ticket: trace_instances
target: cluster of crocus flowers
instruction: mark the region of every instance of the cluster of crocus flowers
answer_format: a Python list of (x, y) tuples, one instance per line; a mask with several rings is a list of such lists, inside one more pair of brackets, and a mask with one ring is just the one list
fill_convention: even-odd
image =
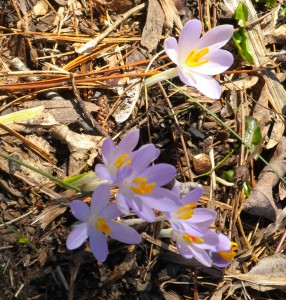
[(149, 78), (145, 82), (146, 86), (150, 86), (160, 81), (179, 76), (182, 82), (189, 86), (194, 87), (206, 96), (212, 99), (219, 99), (221, 95), (221, 88), (218, 82), (210, 76), (219, 74), (228, 69), (232, 64), (234, 59), (232, 54), (225, 50), (220, 49), (231, 39), (234, 29), (232, 25), (221, 25), (213, 28), (201, 37), (202, 29), (202, 23), (198, 20), (194, 19), (187, 22), (182, 29), (178, 41), (174, 37), (170, 37), (165, 40), (164, 45), (165, 51), (171, 60), (176, 64), (176, 68), (166, 70)]
[[(128, 244), (136, 244), (141, 242), (141, 236), (131, 227), (119, 220), (121, 216), (130, 214), (130, 210), (138, 216), (142, 222), (154, 222), (159, 218), (169, 222), (171, 231), (169, 236), (176, 242), (178, 252), (186, 258), (195, 258), (204, 265), (209, 266), (213, 264), (220, 267), (227, 266), (233, 258), (236, 250), (226, 236), (211, 229), (210, 226), (215, 222), (216, 212), (212, 210), (198, 206), (198, 202), (203, 192), (202, 188), (196, 188), (180, 199), (180, 189), (176, 185), (171, 191), (163, 186), (167, 184), (173, 180), (176, 174), (176, 169), (171, 165), (162, 163), (155, 165), (151, 165), (159, 154), (159, 150), (152, 144), (144, 145), (136, 149), (139, 138), (139, 130), (134, 130), (125, 136), (117, 146), (108, 138), (103, 142), (102, 149), (103, 164), (96, 165), (95, 172), (100, 181), (92, 195), (90, 206), (81, 200), (74, 200), (71, 204), (71, 212), (79, 221), (67, 238), (67, 248), (71, 250), (79, 248), (88, 238), (91, 250), (97, 260), (103, 262), (108, 254), (108, 244), (106, 238), (109, 237)], [(118, 189), (114, 202), (110, 204), (110, 188)], [(157, 219), (154, 209), (161, 214)]]

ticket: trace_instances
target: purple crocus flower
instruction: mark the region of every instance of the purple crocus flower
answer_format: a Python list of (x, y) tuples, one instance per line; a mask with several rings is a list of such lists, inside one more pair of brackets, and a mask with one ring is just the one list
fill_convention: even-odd
[(141, 242), (141, 237), (134, 229), (124, 224), (112, 221), (115, 218), (119, 217), (122, 213), (118, 208), (116, 203), (108, 204), (110, 197), (110, 186), (102, 183), (95, 191), (92, 196), (91, 204), (90, 208), (85, 202), (78, 200), (71, 201), (71, 209), (72, 213), (81, 223), (76, 226), (69, 235), (66, 242), (68, 250), (72, 250), (81, 246), (88, 237), (89, 239), (91, 250), (97, 260), (101, 262), (105, 261), (108, 254), (108, 246), (106, 238), (107, 235), (116, 240), (129, 244), (136, 244)]
[(207, 231), (209, 226), (215, 221), (216, 215), (216, 211), (205, 208), (196, 208), (199, 200), (203, 192), (203, 188), (199, 187), (194, 189), (183, 197), (181, 200), (179, 197), (179, 186), (174, 186), (173, 190), (178, 196), (178, 206), (173, 210), (170, 209), (166, 214), (167, 219), (171, 224), (172, 228), (178, 231), (190, 231), (196, 234), (201, 234)]
[(155, 219), (154, 209), (164, 212), (175, 209), (178, 205), (178, 198), (176, 194), (171, 191), (161, 187), (162, 186), (170, 182), (174, 177), (176, 173), (176, 169), (172, 166), (168, 164), (160, 164), (146, 168), (142, 168), (142, 164), (145, 165), (144, 161), (148, 161), (148, 157), (147, 152), (145, 157), (141, 157), (140, 153), (136, 153), (133, 159), (133, 168), (125, 167), (120, 170), (118, 176), (118, 184), (119, 188), (117, 198), (117, 202), (120, 209), (123, 213), (127, 214), (130, 208), (142, 219), (148, 222), (153, 222)]
[(211, 230), (207, 230), (207, 231), (203, 233), (197, 234), (198, 230), (192, 231), (197, 235), (193, 235), (191, 231), (187, 232), (172, 230), (172, 238), (176, 243), (177, 248), (179, 253), (184, 257), (188, 259), (193, 258), (197, 259), (199, 262), (208, 267), (212, 266), (212, 260), (207, 250), (211, 250), (214, 249), (218, 242), (218, 236), (215, 232)]
[[(164, 47), (165, 51), (169, 57), (177, 66), (177, 73), (183, 83), (196, 88), (203, 94), (212, 99), (219, 99), (221, 95), (221, 88), (217, 81), (208, 75), (215, 75), (223, 72), (229, 68), (233, 62), (233, 56), (229, 51), (219, 49), (226, 44), (232, 36), (234, 30), (232, 25), (223, 25), (215, 27), (207, 32), (201, 38), (202, 24), (199, 20), (194, 19), (187, 22), (182, 29), (178, 42), (174, 37), (170, 37), (165, 40)], [(174, 74), (170, 77), (174, 77), (176, 74)]]
[(213, 261), (213, 264), (218, 267), (223, 268), (229, 265), (234, 258), (236, 254), (237, 248), (237, 244), (233, 242), (230, 241), (227, 236), (221, 233), (218, 236), (219, 240), (217, 246), (212, 250), (214, 251), (210, 251), (210, 255)]
[(102, 157), (104, 164), (97, 164), (95, 170), (98, 177), (102, 180), (108, 180), (112, 184), (116, 184), (117, 180), (117, 176), (118, 172), (121, 167), (128, 166), (132, 167), (132, 159), (136, 152), (141, 153), (141, 156), (144, 157), (148, 154), (148, 161), (144, 160), (145, 164), (141, 164), (142, 168), (146, 167), (159, 156), (159, 151), (153, 144), (149, 144), (142, 146), (139, 150), (132, 152), (138, 143), (139, 139), (139, 129), (138, 129), (131, 132), (125, 136), (116, 148), (112, 140), (108, 138), (103, 142), (102, 147)]

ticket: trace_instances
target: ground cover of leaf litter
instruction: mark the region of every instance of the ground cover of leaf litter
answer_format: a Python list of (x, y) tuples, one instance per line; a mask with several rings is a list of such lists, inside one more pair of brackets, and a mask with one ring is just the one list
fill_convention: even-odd
[[(213, 227), (227, 234), (238, 246), (237, 254), (230, 266), (224, 269), (204, 267), (195, 261), (181, 258), (170, 239), (159, 239), (158, 234), (165, 224), (139, 224), (136, 228), (144, 240), (138, 245), (125, 245), (113, 240), (109, 241), (109, 255), (105, 263), (98, 263), (94, 258), (87, 243), (73, 252), (66, 249), (66, 239), (75, 220), (69, 209), (69, 203), (76, 198), (88, 198), (90, 194), (79, 195), (76, 191), (59, 185), (48, 178), (8, 159), (0, 158), (0, 299), (261, 299), (285, 299), (286, 280), (284, 251), (285, 247), (285, 175), (286, 139), (284, 133), (286, 48), (285, 7), (282, 1), (244, 1), (249, 14), (246, 27), (249, 50), (253, 58), (252, 66), (242, 58), (232, 40), (223, 48), (234, 54), (235, 62), (228, 71), (216, 77), (224, 92), (219, 100), (210, 100), (193, 88), (184, 86), (178, 78), (158, 84), (145, 91), (141, 84), (145, 78), (173, 66), (165, 53), (160, 54), (150, 68), (146, 69), (153, 56), (163, 50), (164, 38), (178, 35), (184, 23), (193, 18), (203, 20), (205, 31), (222, 24), (231, 24), (239, 28), (233, 14), (239, 1), (127, 0), (104, 1), (100, 0), (65, 1), (61, 0), (2, 0), (0, 4), (1, 69), (0, 74), (0, 152), (22, 161), (60, 179), (94, 170), (94, 166), (101, 161), (100, 149), (104, 137), (111, 136), (117, 143), (130, 130), (140, 127), (140, 146), (151, 141), (162, 151), (155, 163), (164, 162), (177, 167), (176, 179), (187, 191), (200, 185), (205, 189), (200, 204), (217, 211), (217, 218)], [(27, 109), (24, 114), (13, 114)]]

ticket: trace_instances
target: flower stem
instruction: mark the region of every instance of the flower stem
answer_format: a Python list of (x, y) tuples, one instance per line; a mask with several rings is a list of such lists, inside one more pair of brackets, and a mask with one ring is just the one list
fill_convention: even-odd
[(0, 152), (0, 156), (4, 158), (17, 163), (38, 173), (46, 177), (60, 185), (66, 187), (64, 188), (72, 189), (78, 192), (82, 191), (81, 190), (81, 189), (73, 185), (63, 181), (58, 178), (51, 175), (47, 173), (24, 162), (15, 158)]
[[(122, 224), (123, 223), (130, 226), (137, 224), (141, 224), (147, 222), (139, 218), (134, 218), (136, 219), (132, 219), (122, 220)], [(165, 215), (161, 215), (161, 216), (156, 217), (154, 222), (159, 222), (164, 221), (166, 220), (166, 216)]]
[(162, 81), (171, 79), (177, 76), (178, 76), (178, 68), (176, 67), (177, 68), (172, 68), (164, 71), (152, 76), (145, 80), (144, 85), (145, 83), (146, 87), (149, 87), (157, 83)]
[(171, 235), (173, 228), (169, 228), (165, 229), (162, 229), (160, 232), (159, 237), (162, 238), (171, 238)]

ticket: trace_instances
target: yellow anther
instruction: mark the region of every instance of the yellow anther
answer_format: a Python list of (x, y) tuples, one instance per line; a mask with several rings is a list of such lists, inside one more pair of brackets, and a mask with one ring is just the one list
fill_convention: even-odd
[(201, 244), (205, 241), (201, 238), (197, 237), (187, 234), (184, 234), (183, 237), (187, 242), (193, 243), (197, 243)]
[(194, 50), (196, 49), (191, 50), (186, 59), (185, 63), (190, 67), (196, 67), (204, 64), (208, 62), (210, 60), (208, 59), (201, 60), (208, 52), (209, 54), (209, 50), (208, 48), (204, 48), (198, 51)]
[(147, 178), (143, 177), (136, 177), (133, 181), (134, 186), (131, 186), (130, 189), (136, 194), (147, 194), (152, 193), (153, 189), (156, 185), (156, 183), (152, 182), (151, 183), (147, 183)]
[(231, 242), (231, 246), (232, 245), (230, 250), (228, 251), (222, 251), (217, 253), (220, 257), (226, 261), (231, 262), (234, 258), (237, 252), (237, 250), (238, 248), (236, 243), (235, 242)]
[(106, 234), (110, 234), (111, 230), (109, 226), (107, 224), (104, 218), (97, 218), (95, 224), (96, 228), (101, 232), (102, 232)]
[(131, 156), (128, 154), (123, 154), (119, 156), (114, 163), (114, 167), (115, 165), (116, 169), (118, 169), (123, 166), (127, 166), (130, 165), (131, 161), (129, 158)]
[(189, 219), (193, 216), (194, 212), (194, 210), (193, 210), (196, 206), (196, 204), (194, 203), (190, 203), (192, 204), (187, 204), (183, 206), (179, 209), (177, 211), (178, 218), (181, 219), (185, 220)]

